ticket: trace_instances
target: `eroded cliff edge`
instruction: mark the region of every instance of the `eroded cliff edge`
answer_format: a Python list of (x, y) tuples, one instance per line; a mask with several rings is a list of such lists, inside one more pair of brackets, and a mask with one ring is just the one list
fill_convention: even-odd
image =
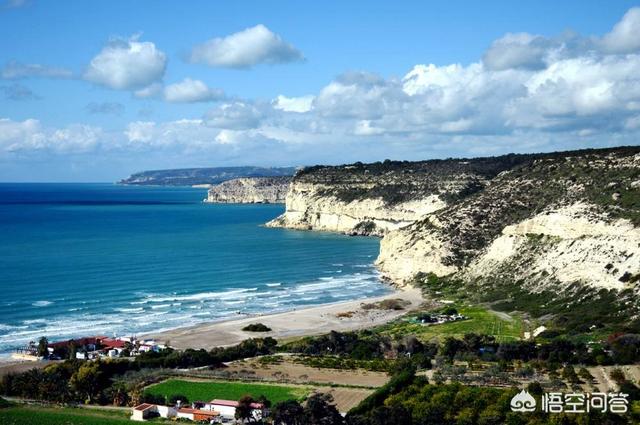
[(295, 175), (286, 198), (286, 212), (268, 224), (269, 226), (311, 230), (335, 231), (350, 234), (382, 236), (390, 231), (400, 229), (427, 215), (442, 209), (483, 189), (489, 181), (501, 172), (511, 168), (525, 159), (522, 155), (508, 155), (503, 157), (466, 160), (451, 159), (415, 162), (399, 161), (388, 161), (370, 164), (359, 163), (341, 166), (319, 166), (303, 168)]
[(204, 202), (211, 203), (284, 203), (291, 179), (290, 177), (249, 177), (229, 180), (211, 187), (208, 191), (208, 195)]

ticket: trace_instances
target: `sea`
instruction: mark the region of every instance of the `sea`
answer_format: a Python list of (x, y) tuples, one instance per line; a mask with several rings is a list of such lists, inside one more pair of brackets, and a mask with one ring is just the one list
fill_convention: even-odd
[(12, 184), (0, 184), (0, 356), (6, 357), (16, 348), (44, 336), (52, 341), (90, 335), (129, 336), (256, 314), (286, 311), (320, 304), (350, 300), (386, 294), (391, 291), (381, 280), (373, 265), (379, 249), (379, 240), (368, 237), (350, 237), (338, 234), (267, 228), (262, 225), (284, 212), (284, 205), (205, 204), (206, 190), (193, 188), (126, 186), (109, 184)]

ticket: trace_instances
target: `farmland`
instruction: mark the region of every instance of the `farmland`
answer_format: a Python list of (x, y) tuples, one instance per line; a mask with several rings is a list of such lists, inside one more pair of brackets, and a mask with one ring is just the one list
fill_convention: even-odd
[(302, 400), (310, 393), (311, 389), (307, 387), (273, 385), (235, 382), (213, 381), (190, 381), (174, 379), (170, 379), (147, 387), (146, 392), (150, 394), (170, 397), (173, 395), (181, 395), (186, 396), (189, 402), (197, 401), (208, 401), (214, 399), (239, 400), (243, 395), (250, 395), (257, 398), (263, 395), (273, 403), (293, 399)]
[(129, 412), (101, 411), (90, 409), (70, 408), (31, 407), (29, 406), (17, 405), (0, 409), (0, 423), (3, 425), (66, 425), (70, 424), (77, 425), (130, 425), (131, 421), (128, 418)]

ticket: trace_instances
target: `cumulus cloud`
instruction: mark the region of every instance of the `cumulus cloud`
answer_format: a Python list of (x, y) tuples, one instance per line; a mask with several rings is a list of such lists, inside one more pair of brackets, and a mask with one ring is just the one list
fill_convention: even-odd
[(298, 97), (287, 97), (283, 95), (278, 95), (272, 102), (273, 108), (287, 112), (295, 112), (300, 113), (309, 112), (313, 107), (313, 102), (316, 96), (310, 95)]
[(133, 37), (127, 40), (119, 39), (111, 40), (90, 62), (83, 76), (88, 81), (114, 89), (127, 90), (142, 89), (162, 79), (165, 72), (167, 61), (166, 55), (156, 47), (154, 43), (138, 41), (138, 37)]
[(164, 97), (166, 101), (177, 103), (187, 103), (204, 102), (220, 100), (224, 98), (224, 92), (220, 89), (209, 88), (203, 81), (187, 78), (180, 82), (166, 86), (164, 90)]
[(533, 35), (525, 33), (520, 33), (516, 34), (508, 34), (493, 42), (491, 46), (484, 54), (483, 61), (487, 68), (495, 70), (500, 70), (516, 68), (531, 69), (541, 69), (546, 66), (545, 59), (551, 43), (543, 37)]
[(86, 105), (86, 110), (91, 114), (106, 114), (121, 115), (124, 111), (125, 107), (121, 104), (116, 102), (92, 102)]
[(640, 48), (640, 7), (633, 7), (623, 17), (621, 21), (616, 24), (611, 31), (604, 36), (601, 43), (606, 51), (614, 53), (626, 53), (637, 52)]
[(190, 61), (194, 63), (200, 63), (215, 67), (242, 68), (247, 68), (261, 63), (274, 64), (304, 60), (301, 52), (265, 26), (260, 24), (225, 37), (211, 39), (202, 44), (196, 46), (191, 50)]
[(77, 153), (92, 152), (99, 144), (103, 133), (101, 128), (80, 124), (75, 124), (60, 128), (44, 128), (39, 120), (29, 119), (22, 121), (15, 121), (4, 118), (0, 121), (0, 151), (7, 153), (30, 153), (46, 151), (53, 153)]
[(207, 126), (223, 129), (235, 130), (256, 128), (261, 124), (261, 120), (266, 116), (263, 105), (258, 105), (248, 102), (237, 101), (230, 103), (225, 103), (207, 112), (205, 116), (205, 122)]
[(52, 78), (73, 78), (73, 73), (69, 70), (58, 67), (53, 67), (40, 64), (25, 64), (15, 61), (11, 61), (6, 63), (0, 72), (0, 76), (4, 79), (17, 79), (33, 77)]

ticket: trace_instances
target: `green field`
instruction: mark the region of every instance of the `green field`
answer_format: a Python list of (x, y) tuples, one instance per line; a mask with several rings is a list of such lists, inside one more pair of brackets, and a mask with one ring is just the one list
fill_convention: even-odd
[(299, 400), (305, 398), (310, 392), (310, 388), (248, 383), (212, 381), (208, 382), (171, 379), (147, 387), (146, 392), (152, 394), (167, 397), (178, 394), (187, 397), (190, 402), (197, 401), (208, 401), (215, 399), (238, 400), (243, 396), (248, 394), (256, 398), (263, 395), (273, 403), (293, 399)]
[(131, 425), (132, 422), (128, 419), (129, 413), (121, 412), (102, 411), (80, 408), (56, 408), (24, 406), (15, 406), (1, 409), (0, 410), (0, 424), (5, 425)]
[(486, 334), (495, 336), (497, 341), (508, 341), (521, 339), (523, 330), (522, 320), (517, 316), (513, 316), (509, 319), (480, 306), (456, 306), (459, 313), (470, 318), (466, 320), (435, 325), (425, 325), (409, 321), (405, 319), (381, 327), (381, 332), (391, 335), (415, 334), (420, 339), (426, 341), (434, 339), (441, 339), (448, 336), (461, 338), (466, 333)]

